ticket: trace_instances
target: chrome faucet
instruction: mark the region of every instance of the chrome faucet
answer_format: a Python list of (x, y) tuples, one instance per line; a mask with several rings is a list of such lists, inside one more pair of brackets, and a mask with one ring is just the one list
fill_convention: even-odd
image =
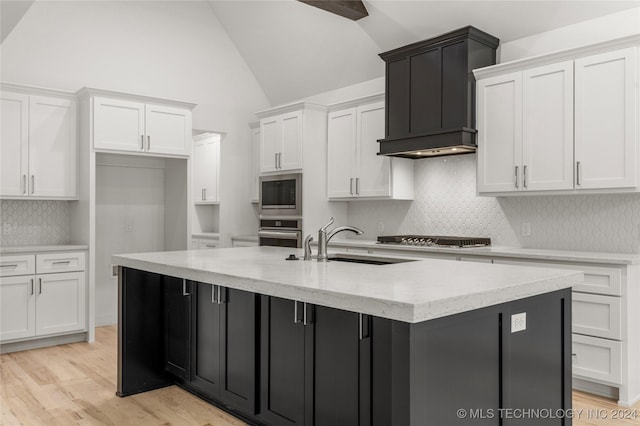
[[(362, 235), (363, 231), (358, 228), (349, 226), (343, 226), (337, 227), (327, 233), (327, 228), (332, 225), (334, 221), (334, 217), (331, 217), (328, 223), (319, 229), (318, 236), (318, 253), (316, 257), (318, 262), (324, 262), (328, 261), (327, 250), (327, 246), (329, 241), (338, 233), (345, 231), (350, 231), (355, 233), (358, 235)], [(306, 257), (306, 245), (305, 243), (305, 259)], [(312, 238), (311, 236), (308, 236), (307, 239)], [(309, 253), (310, 255), (310, 248)]]

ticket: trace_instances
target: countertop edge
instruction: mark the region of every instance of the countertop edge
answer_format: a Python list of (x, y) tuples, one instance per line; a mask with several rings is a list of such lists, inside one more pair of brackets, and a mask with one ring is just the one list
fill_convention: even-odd
[(465, 295), (421, 303), (407, 303), (322, 289), (298, 287), (280, 282), (254, 279), (200, 269), (164, 264), (138, 259), (133, 259), (124, 255), (113, 255), (112, 263), (125, 267), (200, 282), (215, 284), (265, 295), (279, 297), (366, 314), (409, 323), (416, 323), (530, 297), (571, 287), (583, 281), (584, 277), (583, 272), (567, 270), (560, 271), (555, 277), (529, 282), (516, 282), (511, 287), (508, 295), (501, 289), (470, 293)]
[(6, 246), (0, 247), (0, 255), (18, 254), (31, 253), (50, 252), (57, 251), (84, 251), (89, 249), (89, 245), (66, 245), (42, 245), (20, 246)]

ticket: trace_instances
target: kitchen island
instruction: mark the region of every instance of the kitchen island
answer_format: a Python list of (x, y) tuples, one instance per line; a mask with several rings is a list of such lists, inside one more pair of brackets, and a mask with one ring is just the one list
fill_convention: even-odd
[(302, 251), (275, 247), (243, 248), (152, 253), (115, 256), (112, 262), (119, 265), (119, 302), (118, 395), (125, 396), (175, 383), (252, 424), (279, 425), (427, 425), (570, 424), (570, 418), (503, 418), (513, 409), (561, 410), (571, 408), (571, 286), (582, 281), (582, 272), (573, 271), (420, 259), (415, 261), (378, 265), (334, 261), (325, 263), (285, 259), (291, 252), (301, 257)]

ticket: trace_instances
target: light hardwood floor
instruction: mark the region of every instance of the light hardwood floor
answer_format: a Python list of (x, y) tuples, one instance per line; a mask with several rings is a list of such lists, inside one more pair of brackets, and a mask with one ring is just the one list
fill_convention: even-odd
[[(117, 329), (113, 326), (97, 328), (96, 333), (96, 342), (92, 344), (80, 343), (64, 345), (43, 349), (0, 355), (0, 426), (18, 425), (179, 425), (237, 426), (245, 424), (209, 404), (174, 386), (124, 398), (115, 397), (116, 379), (116, 355)], [(640, 403), (632, 409), (638, 412), (638, 419), (618, 420), (611, 419), (612, 411), (620, 408), (614, 402), (575, 391), (573, 402), (575, 410), (583, 409), (582, 415), (574, 420), (573, 426), (640, 426)], [(597, 419), (588, 415), (588, 410), (600, 410), (609, 418)]]

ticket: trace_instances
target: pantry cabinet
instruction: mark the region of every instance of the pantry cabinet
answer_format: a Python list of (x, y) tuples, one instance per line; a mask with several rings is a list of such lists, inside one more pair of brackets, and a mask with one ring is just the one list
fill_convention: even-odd
[(0, 149), (0, 198), (52, 199), (75, 199), (77, 195), (78, 146), (77, 137), (77, 104), (72, 95), (52, 91), (52, 95), (48, 95), (46, 91), (40, 90), (35, 94), (29, 92), (29, 88), (10, 87), (16, 91), (9, 90), (3, 85), (0, 110), (2, 125)]
[(629, 39), (599, 46), (595, 49), (582, 48), (567, 52), (484, 68), (475, 72), (477, 78), (478, 152), (477, 187), (480, 194), (505, 195), (531, 193), (573, 193), (591, 190), (637, 190), (638, 162), (638, 90), (637, 47), (615, 48), (639, 42)]
[(195, 105), (187, 102), (168, 100), (88, 88), (84, 88), (78, 93), (82, 97), (89, 100), (93, 147), (96, 151), (144, 154), (151, 154), (157, 156), (184, 157), (190, 155), (192, 140), (192, 110)]
[(412, 160), (377, 155), (379, 148), (378, 139), (384, 138), (384, 101), (373, 97), (332, 106), (328, 115), (328, 147), (327, 194), (329, 199), (356, 199), (360, 198), (413, 199), (413, 164)]

